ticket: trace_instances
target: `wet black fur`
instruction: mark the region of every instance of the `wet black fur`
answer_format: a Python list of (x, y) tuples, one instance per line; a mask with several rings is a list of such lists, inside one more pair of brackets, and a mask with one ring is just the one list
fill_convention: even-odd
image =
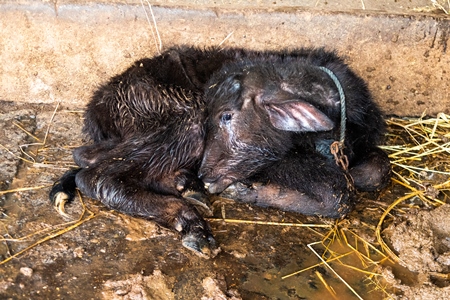
[[(353, 167), (365, 161), (374, 151), (384, 131), (384, 125), (380, 112), (371, 99), (365, 83), (351, 71), (335, 54), (321, 50), (302, 49), (293, 51), (269, 52), (258, 52), (239, 49), (200, 49), (189, 47), (176, 47), (153, 58), (140, 60), (123, 73), (114, 77), (96, 91), (86, 109), (84, 132), (92, 140), (92, 144), (77, 148), (74, 152), (74, 159), (80, 169), (68, 171), (55, 185), (50, 195), (52, 202), (60, 190), (72, 197), (75, 184), (85, 195), (99, 200), (110, 208), (135, 216), (153, 220), (159, 224), (180, 232), (185, 246), (206, 255), (216, 247), (210, 228), (195, 208), (183, 199), (182, 192), (188, 188), (200, 189), (203, 185), (198, 176), (208, 135), (208, 147), (215, 147), (205, 125), (208, 117), (209, 131), (214, 132), (213, 118), (230, 105), (240, 110), (240, 94), (227, 89), (226, 83), (231, 73), (240, 72), (250, 64), (275, 65), (284, 63), (302, 65), (325, 65), (337, 74), (349, 98), (347, 144), (346, 148)], [(243, 199), (260, 205), (273, 206), (308, 214), (317, 214), (335, 217), (343, 216), (348, 210), (351, 194), (341, 170), (333, 164), (327, 155), (317, 150), (318, 141), (335, 139), (339, 129), (324, 133), (292, 133), (287, 134), (274, 131), (266, 122), (253, 125), (266, 128), (268, 133), (281, 136), (273, 146), (268, 147), (260, 146), (256, 141), (257, 154), (248, 153), (247, 160), (257, 161), (257, 167), (244, 170), (245, 176), (236, 180), (274, 181), (280, 195), (287, 194), (290, 201), (307, 190), (320, 195), (325, 190), (338, 191), (345, 200), (327, 204), (326, 209), (317, 210), (317, 199), (302, 199), (297, 203), (275, 204), (256, 201), (254, 195)], [(315, 104), (338, 125), (338, 112), (324, 105)], [(202, 176), (212, 181), (209, 173), (215, 166), (203, 161)], [(320, 76), (330, 90), (335, 88), (329, 78), (321, 72)], [(360, 170), (362, 181), (366, 180), (366, 166)], [(257, 197), (270, 194), (270, 190), (261, 192)], [(214, 90), (215, 86), (226, 88), (222, 91)], [(251, 194), (255, 191), (246, 191), (239, 194)], [(260, 159), (271, 156), (273, 151), (273, 159)], [(226, 163), (222, 172), (227, 172)]]
[[(390, 165), (387, 155), (377, 147), (383, 136), (385, 125), (380, 109), (373, 101), (365, 83), (334, 53), (318, 49), (291, 56), (284, 55), (245, 59), (225, 66), (210, 79), (205, 94), (208, 110), (208, 133), (205, 152), (200, 172), (203, 180), (208, 183), (210, 192), (221, 192), (232, 183), (241, 181), (270, 183), (254, 189), (232, 190), (232, 196), (262, 206), (269, 206), (302, 213), (322, 215), (330, 217), (339, 217), (349, 212), (353, 202), (353, 186), (362, 191), (374, 191), (385, 187), (390, 177)], [(310, 104), (329, 119), (334, 126), (332, 130), (291, 131), (275, 128), (271, 122), (268, 106), (281, 103), (293, 103), (297, 101)], [(335, 74), (344, 90), (346, 101), (347, 128), (344, 151), (350, 162), (349, 177), (336, 163), (329, 149), (331, 142), (339, 140), (341, 106), (336, 84), (319, 66), (327, 68)]]

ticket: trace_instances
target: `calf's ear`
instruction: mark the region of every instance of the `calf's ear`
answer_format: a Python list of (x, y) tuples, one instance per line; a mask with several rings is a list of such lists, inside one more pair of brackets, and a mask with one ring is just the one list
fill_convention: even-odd
[(321, 111), (309, 103), (296, 99), (294, 100), (287, 100), (280, 102), (267, 102), (263, 104), (269, 116), (270, 121), (275, 128), (286, 131), (305, 132), (327, 131), (333, 129), (334, 125), (333, 121)]

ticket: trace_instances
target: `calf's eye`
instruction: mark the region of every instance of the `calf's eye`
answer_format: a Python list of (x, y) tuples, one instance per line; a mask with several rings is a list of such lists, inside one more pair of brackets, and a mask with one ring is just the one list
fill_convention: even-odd
[(231, 121), (232, 117), (232, 114), (230, 113), (223, 113), (221, 116), (221, 123), (223, 124), (227, 124)]

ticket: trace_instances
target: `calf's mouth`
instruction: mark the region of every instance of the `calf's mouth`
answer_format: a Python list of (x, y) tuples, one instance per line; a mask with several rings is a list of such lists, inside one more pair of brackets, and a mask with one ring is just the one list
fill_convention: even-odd
[(230, 177), (225, 176), (221, 176), (215, 179), (207, 178), (201, 179), (204, 181), (205, 187), (210, 194), (216, 194), (220, 193), (226, 189), (229, 186), (235, 182), (235, 179)]

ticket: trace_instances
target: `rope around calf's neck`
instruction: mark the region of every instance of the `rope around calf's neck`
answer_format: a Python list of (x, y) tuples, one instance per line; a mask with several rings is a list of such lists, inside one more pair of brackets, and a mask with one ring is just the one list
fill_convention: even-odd
[(331, 70), (327, 68), (322, 66), (316, 67), (328, 74), (333, 81), (338, 90), (340, 102), (341, 111), (340, 116), (340, 137), (339, 142), (335, 141), (330, 146), (330, 151), (333, 155), (337, 164), (347, 171), (349, 165), (347, 156), (343, 153), (344, 143), (345, 143), (346, 125), (347, 118), (346, 111), (346, 100), (344, 91), (342, 86), (339, 80), (335, 74)]
[(346, 100), (344, 91), (342, 86), (339, 80), (335, 74), (329, 69), (325, 67), (321, 66), (318, 66), (318, 68), (328, 74), (333, 81), (335, 85), (337, 88), (339, 94), (341, 111), (340, 117), (341, 121), (340, 126), (340, 138), (339, 143), (341, 144), (340, 147), (344, 147), (346, 128), (346, 121), (347, 117), (346, 112)]

